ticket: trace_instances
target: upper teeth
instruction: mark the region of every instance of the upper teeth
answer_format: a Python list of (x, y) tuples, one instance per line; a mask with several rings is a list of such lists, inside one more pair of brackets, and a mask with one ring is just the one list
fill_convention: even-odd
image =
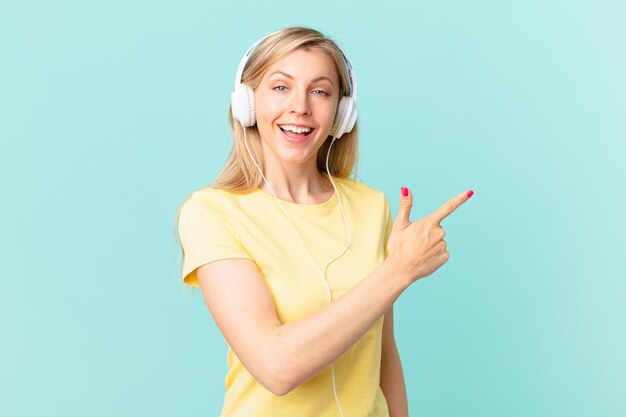
[(297, 133), (307, 133), (311, 131), (311, 128), (309, 127), (300, 127), (289, 125), (281, 125), (281, 128), (284, 130), (291, 131)]

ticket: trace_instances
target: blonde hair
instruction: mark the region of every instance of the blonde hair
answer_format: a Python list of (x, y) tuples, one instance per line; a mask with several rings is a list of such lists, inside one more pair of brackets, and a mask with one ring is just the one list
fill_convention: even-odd
[[(305, 27), (296, 26), (283, 29), (264, 39), (253, 51), (244, 69), (241, 82), (255, 89), (260, 83), (264, 75), (271, 66), (292, 52), (299, 49), (315, 48), (327, 52), (333, 60), (339, 79), (339, 98), (350, 93), (349, 75), (342, 52), (335, 42), (316, 30)], [(233, 139), (233, 144), (226, 164), (211, 184), (201, 188), (214, 188), (243, 193), (251, 192), (261, 185), (263, 179), (246, 150), (242, 125), (234, 119), (229, 107), (228, 119)], [(351, 131), (343, 135), (332, 146), (328, 161), (328, 169), (331, 176), (343, 178), (356, 178), (358, 166), (358, 122)], [(265, 166), (258, 127), (254, 125), (246, 129), (248, 144), (254, 159), (262, 170)], [(328, 136), (316, 155), (317, 168), (320, 173), (326, 173), (326, 157), (332, 142), (332, 137)], [(180, 207), (175, 220), (175, 229), (177, 229), (180, 213)], [(184, 256), (183, 248), (181, 244), (181, 256)], [(189, 199), (190, 194), (181, 205)], [(179, 235), (176, 230), (175, 237)]]

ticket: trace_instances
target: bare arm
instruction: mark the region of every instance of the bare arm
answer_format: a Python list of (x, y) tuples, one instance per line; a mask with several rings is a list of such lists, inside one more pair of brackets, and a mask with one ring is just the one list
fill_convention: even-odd
[(385, 315), (383, 326), (382, 355), (381, 359), (380, 386), (386, 398), (391, 417), (408, 417), (408, 403), (405, 382), (403, 374), (401, 361), (395, 340), (393, 324), (393, 306)]
[(284, 395), (317, 374), (349, 349), (389, 308), (411, 281), (400, 277), (391, 263), (386, 260), (361, 282), (341, 297), (319, 310), (297, 321), (280, 324), (272, 297), (256, 265), (248, 259), (226, 259), (204, 265), (198, 269), (198, 277), (206, 303), (223, 335), (249, 372), (265, 387), (277, 395)]

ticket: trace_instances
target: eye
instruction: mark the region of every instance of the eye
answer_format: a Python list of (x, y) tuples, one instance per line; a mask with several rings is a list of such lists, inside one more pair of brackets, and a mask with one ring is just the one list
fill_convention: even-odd
[(330, 94), (324, 90), (314, 90), (313, 93), (316, 95), (327, 96)]
[(281, 85), (274, 87), (273, 90), (280, 92), (285, 92), (287, 90), (286, 86), (282, 85)]

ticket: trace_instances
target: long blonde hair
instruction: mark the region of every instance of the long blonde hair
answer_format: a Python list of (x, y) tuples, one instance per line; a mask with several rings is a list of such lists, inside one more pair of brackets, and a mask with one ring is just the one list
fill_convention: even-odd
[[(294, 26), (280, 30), (263, 40), (252, 53), (243, 72), (241, 82), (255, 89), (260, 83), (264, 75), (271, 66), (295, 50), (302, 48), (316, 48), (328, 53), (334, 62), (339, 80), (339, 97), (350, 94), (349, 76), (342, 52), (335, 42), (316, 30), (305, 27)], [(262, 183), (263, 179), (247, 151), (245, 146), (242, 125), (234, 119), (229, 107), (228, 118), (229, 124), (234, 140), (227, 162), (213, 182), (203, 188), (216, 188), (245, 194), (254, 190)], [(356, 178), (358, 166), (358, 122), (351, 131), (341, 136), (332, 146), (328, 161), (328, 169), (331, 176), (343, 178)], [(266, 167), (262, 151), (260, 134), (256, 124), (246, 129), (248, 144), (251, 152), (262, 170)], [(329, 135), (316, 155), (317, 168), (320, 173), (326, 173), (326, 156), (333, 139)], [(180, 206), (174, 224), (174, 235), (178, 240), (178, 222), (182, 205), (191, 197), (191, 193)], [(184, 249), (181, 244), (181, 256), (184, 256)]]

